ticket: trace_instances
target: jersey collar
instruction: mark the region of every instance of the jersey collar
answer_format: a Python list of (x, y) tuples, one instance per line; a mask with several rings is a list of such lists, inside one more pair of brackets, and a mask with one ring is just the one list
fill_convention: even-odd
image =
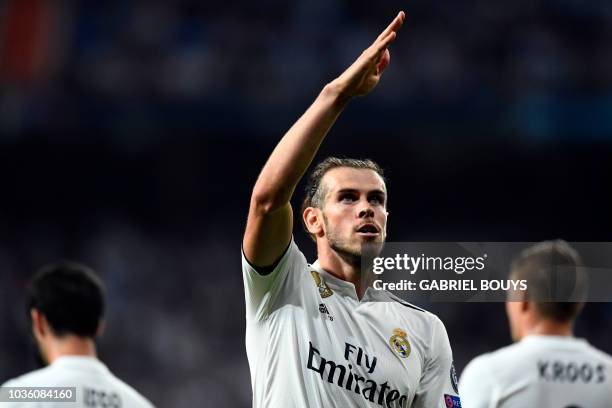
[(571, 343), (579, 343), (588, 344), (587, 340), (582, 338), (577, 338), (573, 336), (547, 335), (529, 334), (522, 339), (521, 342), (532, 343), (536, 343), (540, 342), (550, 344), (548, 345), (555, 344), (561, 345)]
[(376, 290), (371, 287), (367, 288), (361, 301), (358, 298), (354, 284), (339, 278), (325, 270), (320, 265), (319, 260), (317, 260), (309, 267), (313, 270), (321, 274), (328, 286), (334, 291), (340, 293), (344, 296), (350, 297), (358, 302), (383, 301), (390, 301), (388, 292)]
[(101, 362), (97, 357), (87, 356), (65, 355), (67, 356), (61, 356), (54, 360), (51, 366), (56, 367), (78, 368), (79, 369), (93, 371), (103, 371), (107, 372), (109, 371), (106, 365)]
[(309, 267), (321, 275), (326, 283), (333, 291), (343, 295), (344, 296), (348, 296), (358, 301), (355, 287), (353, 283), (344, 280), (337, 277), (323, 269), (320, 265), (319, 260), (317, 260)]

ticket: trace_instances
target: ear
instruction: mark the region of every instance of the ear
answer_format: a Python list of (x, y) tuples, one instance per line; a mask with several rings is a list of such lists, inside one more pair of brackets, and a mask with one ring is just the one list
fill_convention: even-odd
[(45, 335), (47, 331), (47, 323), (45, 318), (43, 314), (37, 309), (33, 308), (30, 309), (30, 313), (32, 324), (32, 330), (36, 338), (37, 337), (41, 337)]
[(530, 311), (533, 306), (529, 301), (526, 301), (524, 300), (520, 302), (520, 309), (522, 313), (526, 313), (526, 312)]
[(307, 229), (309, 233), (313, 234), (316, 236), (323, 236), (324, 232), (322, 217), (319, 209), (312, 207), (307, 207), (303, 213), (303, 219)]
[(100, 320), (96, 332), (95, 337), (100, 337), (104, 332), (106, 327), (105, 320)]

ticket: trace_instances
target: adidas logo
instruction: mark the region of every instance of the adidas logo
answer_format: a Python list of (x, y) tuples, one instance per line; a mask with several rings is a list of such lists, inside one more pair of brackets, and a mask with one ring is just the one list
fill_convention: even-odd
[(333, 316), (331, 316), (327, 307), (324, 303), (320, 303), (319, 306), (319, 310), (322, 315), (323, 319), (328, 319), (331, 321), (333, 321)]

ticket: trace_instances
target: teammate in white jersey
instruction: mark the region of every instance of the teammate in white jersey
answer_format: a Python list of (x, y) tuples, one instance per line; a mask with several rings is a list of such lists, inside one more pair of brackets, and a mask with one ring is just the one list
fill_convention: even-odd
[[(0, 402), (0, 407), (15, 408), (42, 407), (57, 408), (61, 407), (80, 408), (95, 407), (118, 408), (152, 408), (152, 404), (131, 387), (113, 375), (109, 370), (96, 356), (96, 349), (94, 339), (101, 331), (105, 305), (103, 284), (91, 269), (77, 263), (64, 261), (42, 267), (30, 282), (27, 292), (27, 308), (31, 321), (32, 332), (37, 346), (39, 361), (49, 365), (6, 382), (2, 387), (14, 387), (12, 395), (17, 397), (25, 387), (76, 387), (76, 402), (40, 401), (19, 402), (15, 401)], [(4, 401), (9, 398), (8, 389), (4, 389)]]
[(362, 245), (368, 243), (382, 244), (386, 236), (387, 210), (386, 206), (387, 192), (381, 168), (370, 160), (328, 158), (316, 167), (308, 181), (302, 215), (303, 225), (316, 243), (318, 260), (310, 266), (292, 239), (293, 215), (290, 200), (297, 184), (307, 169), (329, 129), (348, 102), (355, 97), (369, 93), (377, 84), (390, 59), (388, 48), (406, 17), (401, 11), (392, 22), (347, 70), (325, 87), (312, 105), (279, 142), (261, 172), (253, 190), (243, 245), (242, 265), (245, 290), (247, 323), (246, 344), (251, 373), (254, 407), (265, 408), (398, 407), (460, 407), (448, 336), (441, 321), (434, 315), (366, 285), (360, 271)]
[[(582, 302), (553, 302), (514, 301), (505, 303), (513, 339), (515, 344), (475, 358), (465, 369), (461, 376), (460, 389), (464, 408), (528, 408), (532, 407), (561, 408), (603, 408), (612, 406), (612, 357), (588, 344), (586, 340), (574, 338), (572, 332), (573, 323), (583, 306)], [(527, 279), (531, 299), (546, 299), (548, 294), (559, 288), (559, 280), (551, 279), (554, 273), (570, 273), (578, 278), (569, 280), (576, 282), (579, 291), (584, 283), (584, 275), (580, 268), (581, 261), (575, 250), (564, 241), (548, 241), (536, 245), (524, 251), (513, 264), (511, 271), (511, 279)]]

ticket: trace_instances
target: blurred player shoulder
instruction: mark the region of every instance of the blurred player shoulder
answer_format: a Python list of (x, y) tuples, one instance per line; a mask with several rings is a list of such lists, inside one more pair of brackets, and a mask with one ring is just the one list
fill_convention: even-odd
[[(493, 406), (511, 397), (528, 400), (535, 384), (547, 384), (551, 386), (560, 386), (564, 392), (571, 393), (573, 387), (598, 387), (592, 389), (593, 393), (606, 389), (612, 398), (612, 356), (590, 345), (586, 340), (567, 336), (529, 335), (519, 342), (476, 357), (467, 365), (461, 376), (459, 390), (466, 406), (474, 402), (471, 406)], [(580, 393), (588, 388), (581, 388)], [(483, 404), (475, 404), (478, 400)]]
[(77, 404), (71, 405), (76, 408), (84, 406), (106, 406), (110, 408), (119, 407), (154, 408), (153, 404), (139, 393), (135, 389), (118, 378), (99, 360), (93, 357), (77, 356), (65, 356), (57, 359), (50, 365), (9, 380), (1, 386), (6, 387), (77, 387)]
[(533, 361), (541, 360), (552, 357), (594, 360), (599, 361), (612, 369), (612, 356), (592, 346), (584, 339), (565, 336), (531, 335), (518, 342), (491, 352), (475, 357), (466, 367), (463, 373), (468, 374), (472, 372), (495, 371), (497, 377), (501, 377), (506, 371), (515, 371), (515, 367), (522, 367), (533, 365)]

